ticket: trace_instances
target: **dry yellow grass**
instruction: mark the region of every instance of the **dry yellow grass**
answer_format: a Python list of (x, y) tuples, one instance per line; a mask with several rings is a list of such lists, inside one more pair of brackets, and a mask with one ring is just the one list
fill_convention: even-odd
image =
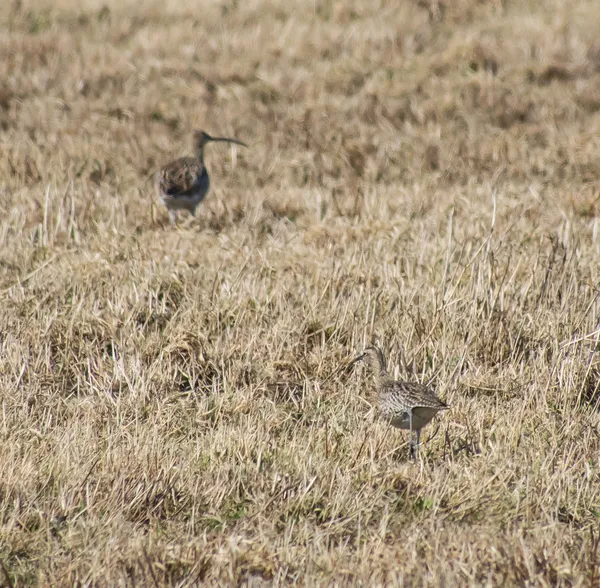
[[(427, 0), (398, 2), (179, 1), (8, 0), (0, 22), (0, 582), (12, 586), (250, 584), (551, 585), (594, 586), (600, 582), (599, 288), (600, 56), (598, 1)], [(420, 465), (407, 462), (406, 435), (387, 427), (366, 404), (362, 369), (348, 374), (337, 367), (376, 336), (394, 366), (404, 345), (414, 379), (430, 380), (451, 409), (425, 430)], [(251, 143), (250, 150), (215, 149), (206, 155), (213, 186), (196, 219), (170, 230), (164, 210), (150, 206), (155, 193), (149, 176), (163, 163), (190, 150), (190, 129), (197, 127)]]

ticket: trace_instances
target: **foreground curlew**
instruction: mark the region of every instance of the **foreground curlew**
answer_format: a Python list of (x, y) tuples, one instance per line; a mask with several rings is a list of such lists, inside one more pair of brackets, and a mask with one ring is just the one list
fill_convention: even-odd
[(209, 190), (210, 185), (209, 176), (204, 163), (204, 146), (210, 142), (225, 142), (234, 143), (246, 147), (246, 144), (236, 139), (220, 137), (213, 137), (198, 129), (193, 135), (194, 141), (195, 155), (191, 157), (184, 157), (173, 161), (164, 166), (157, 174), (156, 181), (157, 190), (160, 200), (168, 210), (171, 224), (175, 224), (176, 210), (188, 210), (194, 217), (197, 206), (205, 197)]
[[(419, 383), (393, 380), (388, 374), (385, 359), (381, 350), (375, 346), (370, 346), (354, 359), (352, 364), (365, 358), (374, 371), (377, 390), (379, 397), (379, 409), (383, 418), (393, 426), (397, 428), (410, 430), (410, 458), (418, 453), (418, 449), (421, 429), (433, 419), (437, 412), (449, 408), (428, 387)], [(413, 444), (413, 430), (416, 430), (416, 444)]]

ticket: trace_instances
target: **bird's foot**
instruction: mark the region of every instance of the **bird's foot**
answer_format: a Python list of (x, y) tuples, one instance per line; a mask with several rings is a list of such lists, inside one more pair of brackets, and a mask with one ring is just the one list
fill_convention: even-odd
[(409, 444), (409, 456), (411, 460), (415, 460), (418, 458), (419, 454), (419, 443), (412, 440), (411, 440)]

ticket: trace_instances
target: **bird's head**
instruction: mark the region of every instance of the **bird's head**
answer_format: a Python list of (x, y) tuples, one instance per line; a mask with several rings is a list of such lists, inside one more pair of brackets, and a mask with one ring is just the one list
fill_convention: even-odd
[(380, 348), (374, 345), (371, 345), (363, 350), (361, 353), (352, 360), (351, 365), (359, 361), (364, 360), (370, 366), (377, 377), (386, 375), (387, 373), (385, 358)]
[(202, 130), (196, 130), (193, 135), (194, 147), (196, 151), (202, 151), (205, 145), (209, 142), (213, 140), (213, 139), (209, 134)]

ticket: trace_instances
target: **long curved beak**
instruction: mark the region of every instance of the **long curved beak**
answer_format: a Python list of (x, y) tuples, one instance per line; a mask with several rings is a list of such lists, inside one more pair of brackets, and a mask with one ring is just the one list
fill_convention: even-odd
[(347, 364), (346, 369), (349, 370), (353, 365), (359, 361), (360, 361), (365, 358), (365, 353), (362, 353), (355, 357)]
[(217, 142), (227, 142), (237, 144), (246, 147), (248, 147), (248, 145), (236, 139), (221, 137), (212, 137), (211, 136), (210, 141)]

